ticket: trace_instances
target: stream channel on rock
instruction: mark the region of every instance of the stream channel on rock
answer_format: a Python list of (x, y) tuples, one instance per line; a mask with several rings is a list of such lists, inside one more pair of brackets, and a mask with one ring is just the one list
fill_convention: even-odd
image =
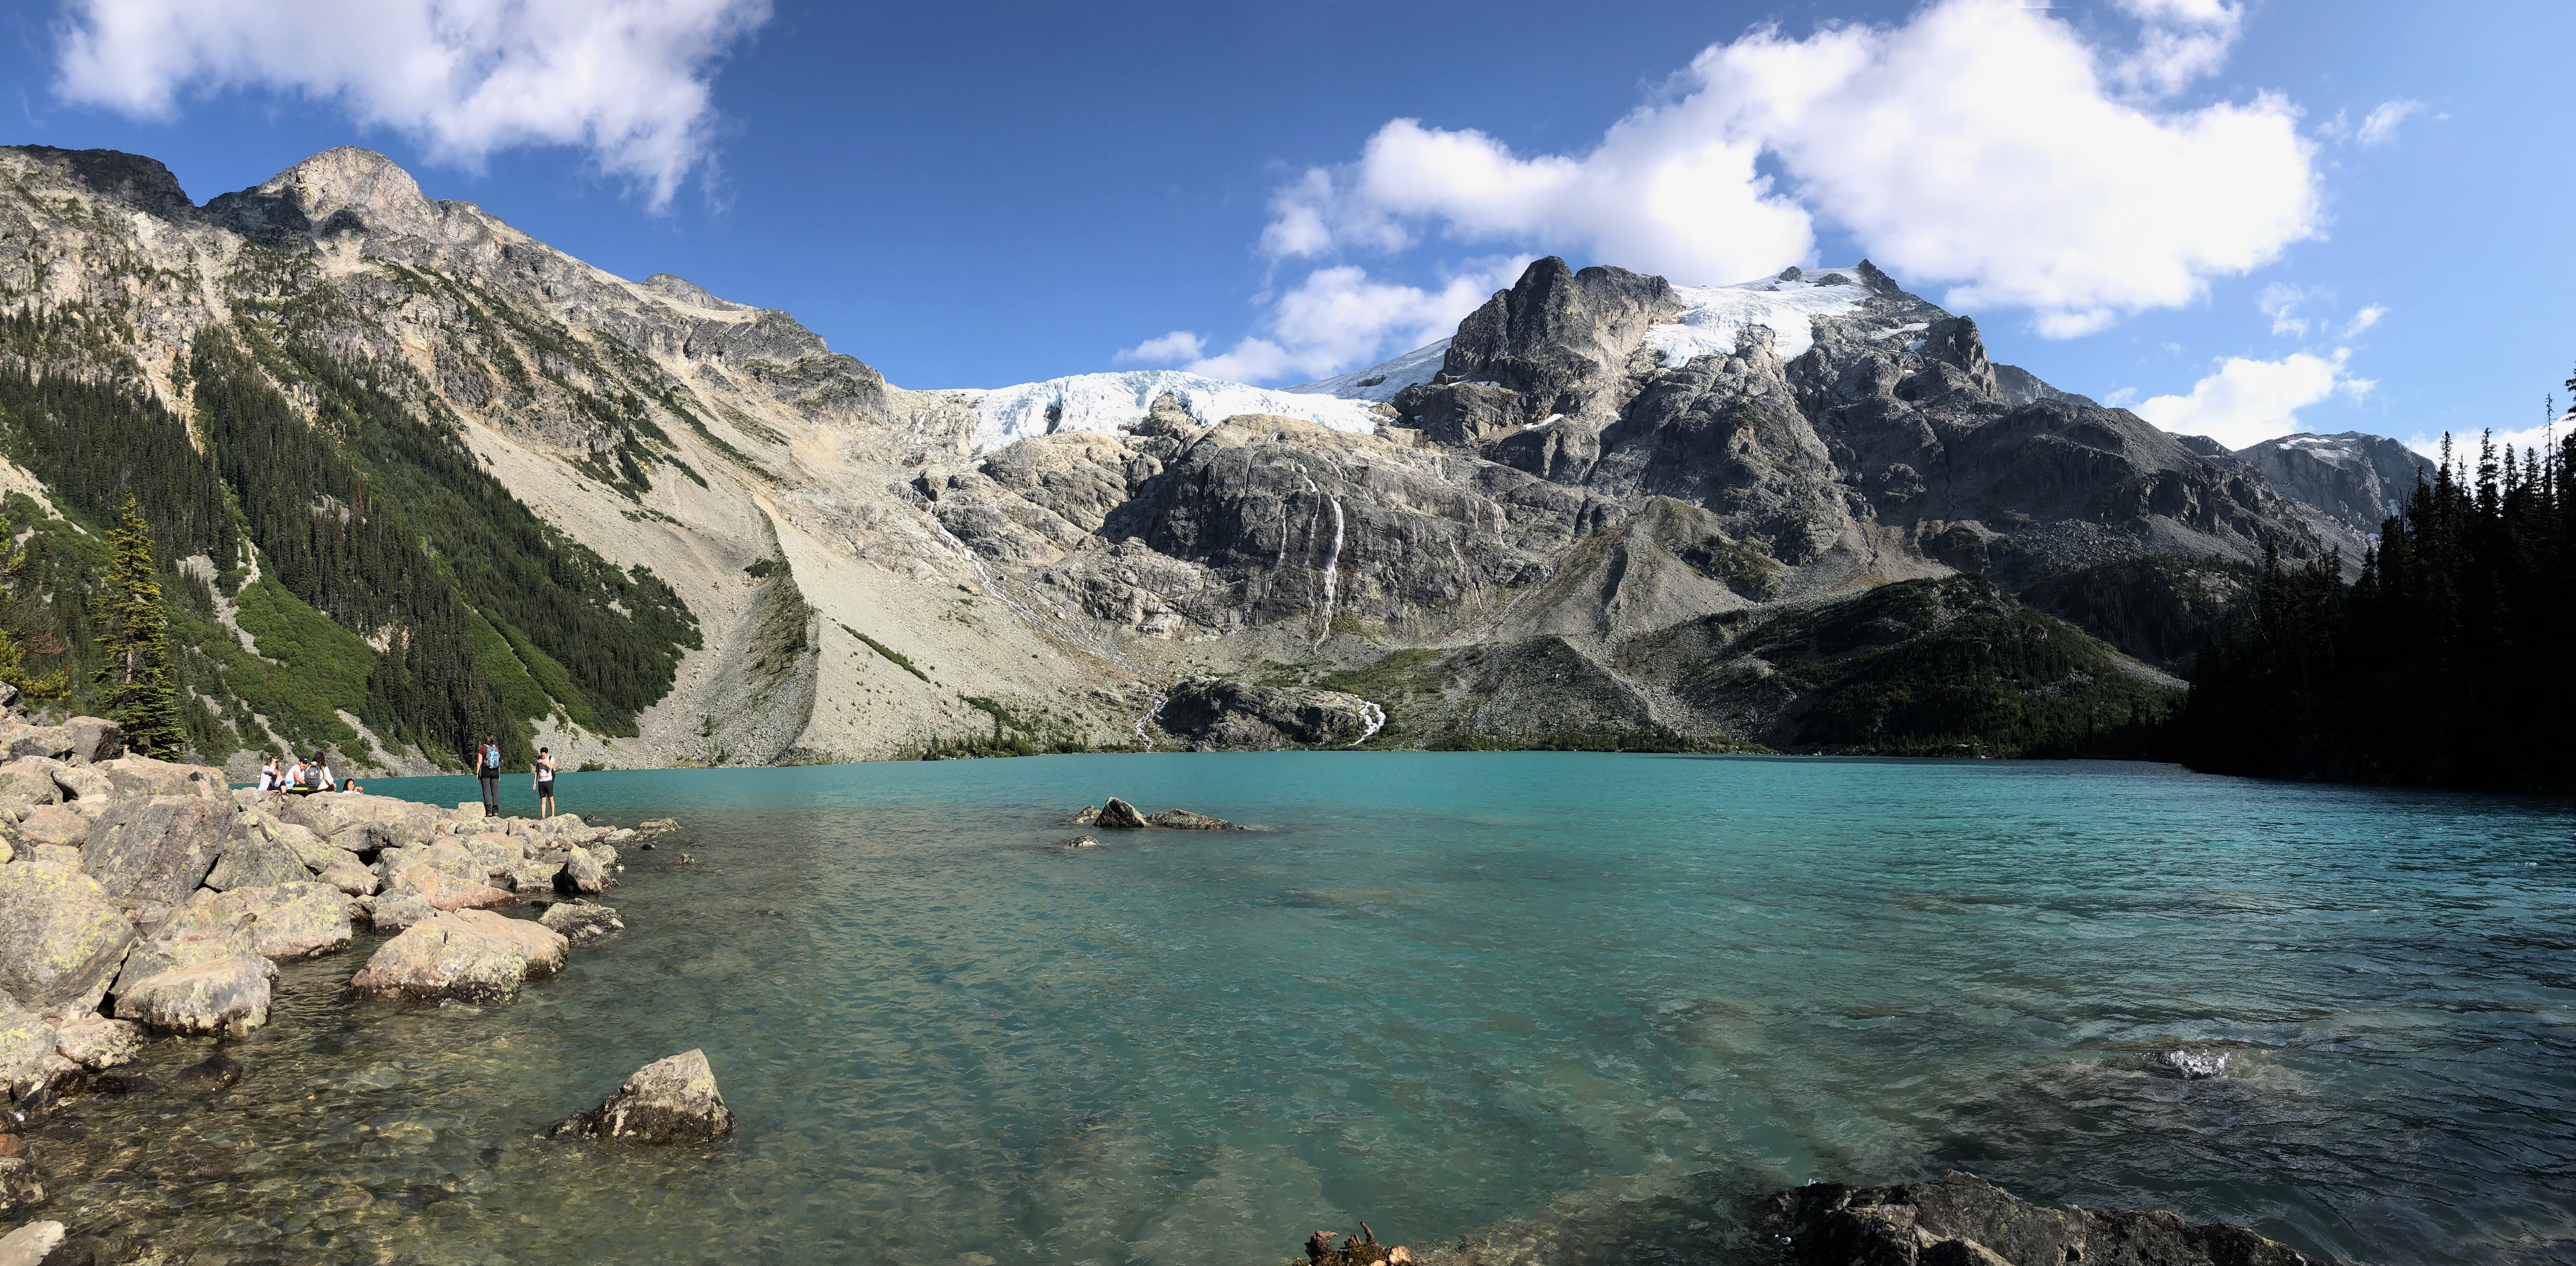
[[(133, 1068), (154, 1090), (73, 1100), (29, 1134), (52, 1197), (38, 1216), (149, 1241), (177, 1261), (226, 1262), (1281, 1262), (1309, 1230), (1370, 1222), (1389, 1242), (1521, 1244), (1547, 1260), (1727, 1260), (1749, 1193), (1815, 1178), (1884, 1183), (1965, 1168), (2037, 1199), (2179, 1210), (2352, 1262), (2576, 1261), (2576, 807), (2560, 801), (2253, 783), (2147, 765), (1522, 754), (1308, 754), (1068, 757), (779, 769), (566, 774), (562, 807), (625, 823), (668, 813), (683, 822), (604, 896), (628, 924), (503, 1005), (427, 1007), (344, 1001), (342, 988), (380, 938), (284, 967), (269, 1024), (220, 1048), (247, 1068), (231, 1089), (191, 1090), (176, 1075), (218, 1044), (160, 1038)], [(740, 1130), (714, 1145), (656, 1148), (536, 1138), (652, 1058), (705, 1050)], [(1100, 847), (1063, 849), (1071, 811), (1111, 796), (1271, 827), (1254, 832), (1095, 831)], [(2224, 1075), (2191, 1081), (2156, 1071), (2151, 1057), (2180, 1048), (2228, 1053)], [(462, 778), (370, 787), (439, 804), (473, 798)]]

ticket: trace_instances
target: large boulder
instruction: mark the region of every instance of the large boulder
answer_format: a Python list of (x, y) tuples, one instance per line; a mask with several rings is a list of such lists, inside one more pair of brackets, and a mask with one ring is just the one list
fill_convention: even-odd
[(350, 896), (365, 896), (375, 894), (379, 889), (380, 883), (376, 875), (349, 855), (343, 854), (344, 860), (335, 861), (314, 874), (316, 880)]
[(569, 948), (565, 937), (532, 921), (512, 919), (483, 910), (457, 910), (415, 924), (383, 944), (351, 981), (350, 990), (364, 997), (499, 1002), (512, 996), (525, 979), (546, 976), (561, 968)]
[(243, 1035), (265, 1023), (271, 1004), (270, 977), (274, 970), (263, 957), (234, 955), (161, 971), (139, 980), (130, 990), (120, 989), (115, 1006), (115, 1016), (177, 1033)]
[(222, 769), (162, 761), (136, 755), (98, 762), (89, 767), (106, 775), (113, 798), (187, 796), (230, 804), (228, 784)]
[(56, 1029), (56, 1044), (58, 1053), (92, 1072), (131, 1063), (140, 1055), (144, 1041), (143, 1030), (134, 1023), (89, 1013), (69, 1018)]
[(1148, 825), (1143, 815), (1127, 802), (1114, 796), (1107, 799), (1090, 824), (1096, 827), (1106, 829), (1142, 829)]
[(369, 909), (373, 929), (380, 933), (398, 932), (435, 917), (440, 911), (414, 891), (384, 894), (375, 899)]
[(49, 1059), (57, 1054), (56, 1028), (38, 1015), (20, 1009), (0, 995), (0, 1095), (16, 1095), (21, 1088), (40, 1082)]
[(221, 853), (232, 814), (228, 803), (189, 796), (154, 795), (113, 803), (93, 827), (81, 853), (81, 867), (123, 907), (172, 906), (186, 899), (203, 881)]
[(46, 765), (48, 775), (62, 800), (100, 808), (116, 796), (116, 788), (109, 775), (93, 766), (77, 766), (48, 761)]
[(334, 838), (354, 830), (366, 832), (375, 842), (369, 848), (420, 842), (430, 836), (441, 815), (432, 807), (387, 797), (363, 794), (329, 793), (288, 797), (278, 813), (284, 821), (307, 828), (324, 838)]
[(60, 1221), (40, 1220), (30, 1222), (0, 1237), (0, 1266), (70, 1266), (69, 1259), (61, 1252), (68, 1232)]
[(96, 820), (92, 816), (83, 814), (68, 804), (46, 803), (34, 807), (18, 824), (19, 835), (31, 843), (79, 848), (85, 845)]
[(51, 776), (51, 762), (38, 760), (11, 760), (0, 764), (0, 800), (29, 806), (57, 803), (63, 795)]
[(345, 894), (328, 884), (301, 879), (283, 884), (225, 890), (203, 889), (172, 913), (159, 930), (162, 936), (185, 935), (202, 930), (239, 926), (247, 930), (257, 953), (272, 959), (316, 956), (346, 948), (353, 937)]
[(271, 835), (257, 813), (239, 813), (223, 843), (220, 857), (203, 882), (207, 888), (222, 890), (303, 882), (310, 872), (298, 850)]
[(733, 1116), (725, 1106), (703, 1050), (695, 1049), (641, 1067), (599, 1106), (559, 1123), (551, 1132), (558, 1136), (612, 1138), (644, 1143), (667, 1143), (706, 1140), (728, 1135), (736, 1129)]
[(2103, 1211), (2032, 1203), (1969, 1174), (1953, 1172), (1936, 1181), (1872, 1188), (1815, 1183), (1774, 1193), (1754, 1208), (1754, 1242), (1782, 1266), (1993, 1266), (2056, 1266), (2077, 1262), (2143, 1266), (2324, 1266), (2316, 1260), (2240, 1227), (2218, 1224), (2191, 1226), (2170, 1212)]
[(475, 878), (463, 878), (424, 859), (389, 869), (383, 891), (389, 895), (415, 895), (440, 911), (479, 910), (510, 905), (520, 900), (513, 892), (488, 885)]
[(15, 721), (0, 721), (0, 751), (12, 760), (36, 757), (62, 760), (70, 755), (73, 745), (72, 736), (66, 728), (59, 726), (37, 726)]
[(568, 850), (559, 883), (569, 884), (573, 890), (587, 894), (596, 894), (611, 882), (605, 864), (597, 855), (584, 848), (574, 847)]
[(126, 748), (126, 736), (117, 722), (98, 717), (76, 716), (65, 722), (63, 728), (69, 737), (70, 747), (67, 758), (75, 761), (96, 762), (111, 760), (123, 755)]
[(103, 887), (78, 870), (41, 863), (18, 862), (0, 868), (0, 991), (37, 1012), (94, 1011), (135, 939), (133, 930)]

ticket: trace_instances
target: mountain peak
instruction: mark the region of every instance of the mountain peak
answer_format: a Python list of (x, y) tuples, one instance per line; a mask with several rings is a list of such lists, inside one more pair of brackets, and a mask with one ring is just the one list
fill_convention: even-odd
[(218, 197), (207, 204), (207, 213), (216, 221), (268, 246), (281, 247), (297, 236), (325, 237), (343, 231), (370, 231), (403, 235), (424, 235), (434, 231), (441, 214), (409, 173), (381, 153), (355, 146), (339, 146), (311, 156), (250, 189)]

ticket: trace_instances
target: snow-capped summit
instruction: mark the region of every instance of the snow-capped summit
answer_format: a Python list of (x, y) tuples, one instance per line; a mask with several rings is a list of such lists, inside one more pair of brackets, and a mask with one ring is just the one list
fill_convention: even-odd
[(2413, 491), (2419, 470), (2429, 479), (2432, 462), (2394, 439), (2358, 432), (2334, 434), (2295, 433), (2234, 450), (2234, 456), (2256, 467), (2282, 492), (2363, 534), (2376, 534), (2385, 519), (2400, 512)]
[(1145, 417), (1159, 395), (1176, 395), (1203, 426), (1242, 414), (1278, 415), (1309, 421), (1337, 430), (1368, 434), (1377, 425), (1372, 401), (1257, 387), (1174, 370), (1140, 370), (1076, 375), (1000, 388), (960, 390), (948, 393), (972, 402), (980, 417), (973, 446), (978, 453), (1000, 448), (1024, 438), (1064, 431), (1111, 432)]
[(1429, 382), (1439, 373), (1452, 339), (1444, 339), (1363, 369), (1283, 389), (1289, 392), (1320, 394), (1358, 400), (1390, 401), (1405, 388)]
[(1729, 286), (1707, 287), (1674, 286), (1674, 291), (1687, 307), (1676, 320), (1651, 326), (1646, 341), (1668, 366), (1680, 365), (1699, 355), (1733, 355), (1740, 330), (1761, 324), (1774, 331), (1774, 351), (1784, 362), (1803, 354), (1814, 345), (1813, 322), (1815, 317), (1844, 315), (1859, 309), (1875, 292), (1861, 281), (1857, 268), (1823, 268), (1811, 271), (1791, 267), (1778, 276)]

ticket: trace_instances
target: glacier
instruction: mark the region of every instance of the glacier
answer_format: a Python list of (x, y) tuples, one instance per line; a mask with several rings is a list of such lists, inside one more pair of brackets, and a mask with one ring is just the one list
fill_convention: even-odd
[(979, 416), (972, 449), (981, 454), (1029, 437), (1064, 431), (1114, 432), (1147, 416), (1155, 399), (1166, 393), (1176, 395), (1203, 426), (1243, 414), (1277, 415), (1313, 422), (1334, 430), (1363, 434), (1374, 432), (1377, 420), (1375, 401), (1251, 386), (1176, 370), (1142, 370), (1081, 374), (999, 388), (956, 390), (944, 393), (973, 403)]
[(1721, 287), (1673, 287), (1686, 308), (1676, 321), (1651, 325), (1644, 341), (1659, 353), (1665, 366), (1677, 366), (1701, 355), (1732, 356), (1741, 329), (1760, 324), (1773, 330), (1775, 353), (1784, 361), (1794, 359), (1813, 347), (1813, 318), (1853, 313), (1875, 293), (1857, 281), (1857, 269), (1827, 269)]

